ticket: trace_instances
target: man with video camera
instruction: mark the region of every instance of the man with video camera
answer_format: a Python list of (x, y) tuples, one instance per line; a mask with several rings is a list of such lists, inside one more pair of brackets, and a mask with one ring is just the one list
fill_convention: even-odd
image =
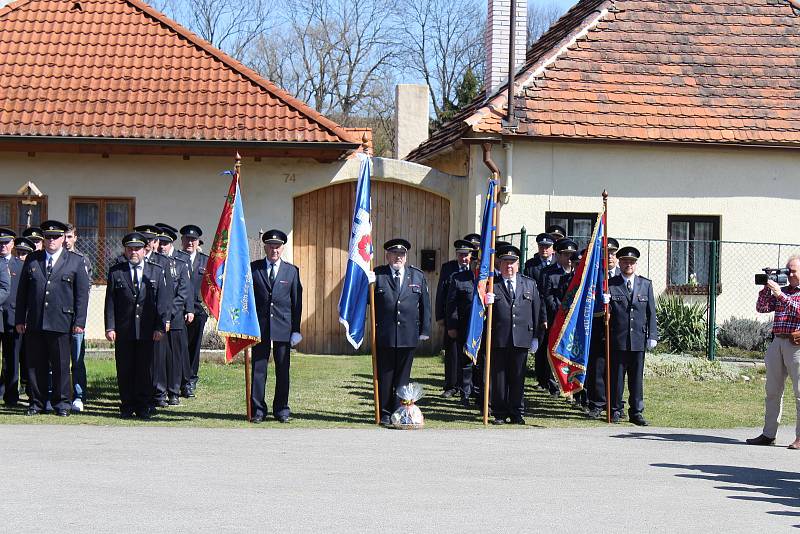
[(787, 373), (792, 380), (797, 413), (796, 438), (787, 448), (795, 450), (800, 449), (800, 256), (794, 255), (788, 259), (785, 270), (777, 269), (765, 269), (765, 275), (756, 275), (756, 283), (764, 283), (764, 288), (759, 292), (755, 310), (761, 313), (775, 312), (772, 330), (773, 338), (764, 357), (766, 370), (765, 401), (765, 420), (762, 434), (755, 438), (746, 439), (748, 445), (770, 445), (774, 444), (782, 412), (782, 399)]

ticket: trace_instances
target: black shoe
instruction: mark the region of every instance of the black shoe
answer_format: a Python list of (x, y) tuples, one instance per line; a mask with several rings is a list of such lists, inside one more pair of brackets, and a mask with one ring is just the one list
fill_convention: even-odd
[(505, 419), (503, 418), (497, 418), (497, 417), (491, 420), (491, 422), (492, 425), (504, 425), (505, 423)]
[(466, 408), (470, 408), (471, 407), (470, 400), (468, 396), (462, 396), (461, 399), (461, 403), (462, 407)]
[(278, 422), (282, 423), (286, 423), (290, 422), (291, 419), (290, 416), (281, 416), (276, 418)]
[(391, 422), (390, 417), (385, 415), (381, 417), (380, 422), (380, 426), (387, 427), (391, 426)]
[(59, 409), (55, 411), (55, 415), (59, 417), (68, 417), (70, 414), (69, 410), (63, 409)]
[(649, 424), (647, 420), (639, 413), (635, 414), (631, 414), (629, 418), (629, 421), (635, 425), (640, 426), (649, 426)]
[(611, 418), (611, 422), (614, 423), (620, 423), (621, 419), (620, 414), (619, 412), (613, 412)]
[(168, 406), (169, 405), (167, 400), (163, 399), (160, 399), (156, 401), (155, 406), (163, 408)]
[(120, 418), (125, 419), (131, 419), (135, 416), (134, 411), (130, 411), (126, 410), (120, 412)]
[(556, 391), (550, 391), (549, 394), (551, 398), (555, 399), (559, 399), (561, 396), (560, 392)]
[(769, 438), (762, 434), (755, 438), (746, 439), (746, 443), (749, 445), (753, 445), (766, 446), (773, 445), (775, 441), (775, 438)]
[(587, 418), (595, 420), (600, 419), (600, 418), (602, 414), (602, 410), (595, 408), (591, 408), (586, 414)]
[(17, 407), (19, 403), (17, 402), (19, 401), (4, 401), (4, 405), (9, 408)]
[(176, 406), (180, 405), (180, 400), (178, 396), (171, 396), (168, 400), (167, 404), (170, 406)]
[(442, 393), (442, 397), (447, 398), (454, 396), (457, 392), (458, 391), (454, 388), (449, 388), (451, 389), (447, 389)]
[(152, 418), (157, 413), (155, 407), (147, 407), (137, 412), (139, 418), (144, 420), (148, 420)]
[(255, 415), (251, 417), (250, 422), (253, 424), (259, 424), (263, 422), (263, 417), (260, 415)]
[(525, 425), (526, 423), (523, 417), (521, 416), (517, 416), (519, 417), (512, 417), (510, 421), (512, 425), (513, 424), (520, 425)]
[(36, 409), (37, 408), (30, 407), (26, 412), (26, 416), (35, 416), (40, 414), (40, 410)]

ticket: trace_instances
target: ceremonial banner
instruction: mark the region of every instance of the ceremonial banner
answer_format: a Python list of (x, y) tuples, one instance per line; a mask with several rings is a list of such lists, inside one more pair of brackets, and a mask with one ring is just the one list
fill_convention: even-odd
[(495, 188), (498, 183), (494, 180), (490, 180), (484, 206), (481, 230), (481, 242), (479, 256), (479, 264), (475, 272), (473, 299), (464, 352), (475, 362), (480, 348), (484, 326), (485, 316), (485, 297), (489, 277), (494, 275), (494, 267), (491, 263), (491, 258), (494, 251), (493, 232), (494, 213), (496, 209), (495, 194)]
[(373, 255), (373, 248), (371, 238), (371, 212), (370, 189), (371, 160), (366, 154), (357, 154), (361, 162), (355, 198), (349, 248), (349, 257), (342, 292), (338, 306), (340, 323), (344, 324), (346, 337), (354, 348), (359, 348), (363, 341), (365, 330), (365, 318), (369, 295), (369, 278), (367, 273), (371, 270), (371, 262)]
[(226, 352), (226, 360), (230, 362), (238, 352), (260, 341), (260, 330), (256, 312), (246, 227), (239, 186), (239, 173), (237, 164), (217, 229), (201, 286), (201, 295), (210, 313), (217, 321), (217, 332), (225, 338)]
[(575, 393), (582, 390), (585, 379), (591, 335), (593, 314), (595, 310), (595, 301), (602, 296), (603, 264), (603, 228), (605, 224), (605, 213), (599, 217), (585, 254), (577, 268), (551, 326), (548, 343), (548, 358), (561, 390), (565, 394)]

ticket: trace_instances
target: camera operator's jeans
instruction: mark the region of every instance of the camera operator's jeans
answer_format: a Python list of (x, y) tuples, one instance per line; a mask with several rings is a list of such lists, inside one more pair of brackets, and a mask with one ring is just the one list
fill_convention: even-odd
[(85, 363), (85, 346), (84, 339), (85, 333), (77, 334), (73, 333), (70, 340), (72, 381), (73, 387), (73, 400), (78, 399), (85, 401), (87, 382), (87, 377)]
[(800, 437), (800, 346), (793, 345), (790, 339), (786, 338), (775, 337), (769, 346), (765, 355), (766, 379), (765, 389), (766, 393), (765, 404), (765, 421), (763, 431), (763, 435), (769, 438), (775, 438), (782, 414), (782, 399), (787, 375), (791, 377), (797, 414), (796, 437)]

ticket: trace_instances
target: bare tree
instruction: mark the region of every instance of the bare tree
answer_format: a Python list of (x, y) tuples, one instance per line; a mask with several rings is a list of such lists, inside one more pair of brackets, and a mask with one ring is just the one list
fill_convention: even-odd
[(561, 15), (565, 12), (564, 8), (553, 0), (532, 0), (528, 5), (527, 36), (527, 45), (529, 47), (543, 35)]

